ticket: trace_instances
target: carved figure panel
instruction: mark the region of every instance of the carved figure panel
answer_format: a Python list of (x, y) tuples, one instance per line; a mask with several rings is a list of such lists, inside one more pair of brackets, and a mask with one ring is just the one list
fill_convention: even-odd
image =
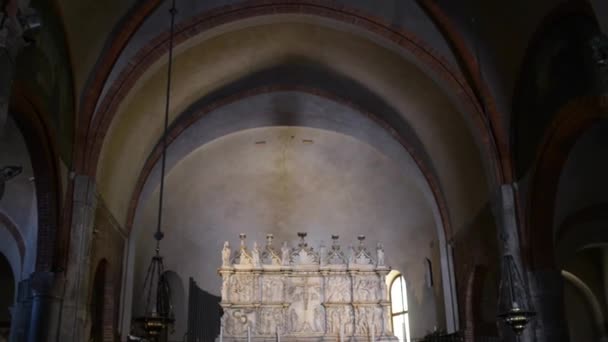
[(288, 314), (289, 322), (289, 328), (291, 332), (299, 334), (308, 333), (322, 333), (324, 330), (324, 311), (322, 305), (322, 277), (303, 277), (301, 278), (292, 278), (288, 291), (288, 297), (291, 301)]
[(325, 301), (330, 303), (347, 302), (351, 302), (351, 282), (349, 276), (330, 276), (327, 280), (327, 287), (325, 293)]
[(274, 335), (277, 331), (278, 327), (282, 332), (285, 326), (284, 317), (284, 309), (281, 307), (261, 307), (259, 310), (259, 317), (257, 331), (258, 334), (267, 336)]
[(379, 300), (379, 294), (380, 288), (379, 279), (375, 274), (370, 276), (356, 276), (354, 279), (354, 289), (355, 301), (364, 302), (373, 302)]
[(230, 279), (230, 286), (231, 290), (230, 297), (232, 302), (241, 303), (250, 303), (256, 300), (254, 295), (257, 287), (255, 284), (256, 277), (252, 275), (246, 274), (248, 275), (233, 275)]
[(337, 335), (340, 334), (340, 330), (342, 326), (342, 333), (348, 336), (352, 334), (354, 320), (353, 309), (350, 305), (340, 305), (338, 306), (330, 306), (326, 309), (327, 313), (327, 331), (329, 334), (333, 334)]
[(279, 276), (264, 276), (262, 279), (262, 298), (263, 302), (268, 303), (274, 303), (281, 302), (283, 299), (284, 286), (283, 279)]

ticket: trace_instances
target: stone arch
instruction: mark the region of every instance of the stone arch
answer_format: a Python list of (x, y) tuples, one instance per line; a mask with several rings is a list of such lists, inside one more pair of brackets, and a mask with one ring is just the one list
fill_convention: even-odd
[[(543, 135), (549, 127), (559, 108), (574, 98), (587, 95), (589, 88), (588, 80), (579, 68), (557, 68), (564, 63), (582, 66), (585, 62), (583, 54), (585, 48), (583, 44), (594, 34), (600, 33), (600, 29), (592, 8), (586, 1), (566, 1), (557, 7), (544, 18), (529, 41), (516, 84), (512, 102), (513, 114), (510, 121), (510, 138), (512, 149), (515, 179), (521, 179), (533, 165), (536, 154), (542, 144)], [(570, 70), (568, 75), (563, 72)]]
[(558, 259), (558, 264), (562, 265), (568, 260), (573, 257), (582, 250), (608, 244), (608, 232), (605, 228), (608, 217), (608, 206), (604, 203), (588, 206), (577, 211), (568, 216), (561, 224), (558, 228), (556, 234), (556, 255)]
[(531, 176), (529, 197), (525, 211), (526, 223), (523, 227), (522, 241), (524, 261), (533, 269), (555, 269), (555, 249), (553, 237), (555, 201), (560, 175), (565, 162), (572, 147), (587, 129), (600, 120), (604, 120), (608, 115), (608, 97), (604, 96), (594, 97), (577, 98), (561, 108), (551, 126), (547, 131)]
[(593, 316), (595, 329), (600, 341), (604, 341), (608, 338), (608, 334), (606, 330), (606, 322), (601, 303), (591, 288), (581, 279), (575, 275), (565, 270), (561, 271), (562, 276), (565, 280), (576, 288), (586, 301), (586, 303), (591, 311)]
[[(201, 32), (232, 21), (269, 15), (296, 14), (310, 15), (321, 18), (328, 18), (337, 22), (357, 25), (365, 31), (370, 31), (399, 45), (403, 50), (416, 56), (426, 69), (444, 82), (457, 96), (459, 105), (467, 109), (462, 112), (472, 113), (472, 121), (477, 128), (473, 134), (479, 137), (479, 147), (488, 157), (487, 162), (491, 180), (501, 179), (495, 144), (486, 122), (481, 113), (481, 108), (467, 82), (460, 73), (453, 69), (443, 57), (436, 54), (422, 41), (411, 33), (391, 28), (375, 18), (367, 17), (343, 7), (334, 7), (330, 5), (319, 6), (314, 0), (280, 4), (278, 12), (274, 3), (266, 3), (262, 6), (254, 6), (250, 3), (239, 6), (231, 6), (204, 13), (194, 19), (180, 25), (176, 30), (176, 40), (178, 44)], [(132, 87), (148, 68), (154, 64), (168, 51), (168, 33), (166, 32), (153, 40), (138, 53), (126, 69), (122, 71), (101, 101), (95, 116), (87, 127), (96, 128), (89, 132), (85, 151), (78, 153), (88, 158), (83, 163), (86, 173), (92, 175), (96, 174), (98, 161), (104, 139), (115, 114), (117, 107)], [(151, 10), (144, 6), (141, 10)]]
[[(270, 94), (283, 91), (295, 91), (321, 97), (352, 108), (358, 112), (362, 113), (378, 124), (390, 136), (396, 139), (405, 152), (413, 156), (433, 191), (432, 201), (436, 207), (437, 231), (441, 258), (439, 267), (441, 272), (445, 305), (446, 320), (448, 320), (448, 327), (457, 328), (457, 306), (454, 288), (454, 268), (448, 251), (447, 242), (451, 235), (449, 215), (443, 194), (437, 185), (438, 181), (431, 168), (427, 163), (424, 153), (417, 149), (417, 145), (412, 136), (406, 139), (398, 134), (372, 113), (366, 112), (353, 103), (335, 95), (316, 88), (301, 87), (293, 87), (281, 85), (266, 87), (256, 88), (238, 93), (225, 97), (220, 97), (200, 107), (195, 106), (182, 114), (169, 129), (168, 136), (168, 144), (170, 145), (179, 138), (191, 125), (204, 120), (209, 113), (219, 107), (241, 99), (255, 96), (261, 94)], [(131, 200), (127, 224), (127, 229), (131, 230), (136, 212), (143, 197), (142, 193), (147, 182), (153, 182), (157, 175), (150, 178), (155, 167), (157, 168), (160, 159), (162, 146), (158, 142), (146, 161), (145, 165), (140, 173), (136, 189)], [(128, 251), (135, 250), (132, 244)], [(129, 257), (132, 263), (133, 256), (131, 253)], [(130, 244), (136, 240), (130, 239)], [(130, 263), (128, 267), (134, 267)]]
[(65, 251), (67, 239), (62, 239), (70, 233), (68, 227), (61, 224), (60, 202), (61, 204), (60, 181), (57, 163), (58, 158), (52, 135), (48, 128), (48, 124), (42, 119), (42, 115), (34, 104), (28, 100), (28, 96), (18, 87), (11, 94), (10, 110), (9, 115), (15, 121), (25, 140), (34, 175), (37, 212), (37, 233), (35, 270), (40, 271), (47, 271), (56, 270), (61, 263), (59, 259), (66, 255)]

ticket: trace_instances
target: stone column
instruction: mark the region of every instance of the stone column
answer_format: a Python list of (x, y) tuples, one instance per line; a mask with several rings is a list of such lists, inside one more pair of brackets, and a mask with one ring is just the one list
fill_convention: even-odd
[[(522, 278), (527, 285), (529, 299), (534, 307), (536, 315), (525, 329), (520, 339), (523, 342), (543, 342), (547, 341), (558, 342), (564, 342), (568, 341), (567, 323), (564, 315), (562, 281), (560, 270), (529, 270), (524, 267), (521, 258), (520, 239), (517, 218), (517, 210), (515, 204), (515, 198), (518, 187), (514, 184), (505, 184), (500, 187), (499, 194), (494, 209), (499, 220), (498, 229), (499, 244), (502, 248), (502, 254), (508, 254), (512, 255)], [(514, 340), (514, 334), (501, 324), (503, 336), (508, 340)], [(549, 235), (547, 239), (553, 239)]]
[[(504, 184), (499, 187), (499, 190), (494, 202), (493, 209), (498, 221), (497, 227), (498, 239), (498, 245), (501, 251), (499, 251), (500, 259), (496, 261), (499, 262), (499, 271), (501, 271), (502, 265), (502, 255), (512, 255), (519, 273), (524, 280), (526, 275), (521, 259), (520, 239), (517, 218), (517, 210), (515, 201), (516, 189), (516, 184)], [(501, 322), (499, 322), (501, 336), (507, 341), (514, 340), (514, 336), (510, 328)], [(532, 324), (528, 324), (521, 339), (522, 342), (530, 342), (534, 341), (532, 330)]]
[(32, 299), (32, 293), (30, 285), (30, 279), (26, 279), (19, 282), (17, 293), (17, 300), (11, 312), (11, 332), (9, 340), (11, 342), (18, 342), (27, 341), (29, 328), (29, 319), (31, 315)]
[(69, 245), (70, 252), (67, 264), (65, 289), (59, 335), (59, 340), (68, 342), (88, 341), (89, 311), (89, 293), (91, 273), (90, 259), (92, 242), (94, 234), (94, 223), (97, 200), (94, 181), (89, 176), (77, 175), (74, 180), (73, 204), (71, 230)]
[(537, 315), (532, 323), (534, 328), (535, 336), (537, 342), (569, 342), (569, 333), (567, 327), (567, 322), (565, 318), (563, 290), (563, 280), (560, 270), (537, 270), (529, 272), (530, 291)]
[(59, 323), (61, 315), (61, 306), (62, 282), (57, 273), (42, 271), (32, 273), (30, 280), (30, 284), (32, 293), (31, 310), (27, 341), (30, 342), (49, 342), (57, 340)]

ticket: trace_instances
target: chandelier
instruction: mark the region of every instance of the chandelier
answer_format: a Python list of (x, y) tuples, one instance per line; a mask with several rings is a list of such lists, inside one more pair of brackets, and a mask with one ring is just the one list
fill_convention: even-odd
[(506, 324), (510, 327), (515, 334), (519, 341), (519, 337), (527, 325), (535, 315), (535, 313), (524, 283), (517, 266), (512, 255), (503, 255), (502, 266), (502, 274), (499, 288), (498, 317)]
[(162, 155), (159, 200), (156, 231), (154, 237), (156, 244), (155, 252), (148, 267), (144, 283), (143, 295), (145, 301), (143, 315), (135, 318), (135, 321), (144, 332), (147, 338), (157, 342), (172, 326), (175, 320), (174, 317), (173, 307), (171, 303), (171, 290), (164, 273), (163, 257), (160, 254), (160, 242), (163, 238), (164, 234), (161, 229), (162, 223), (162, 215), (166, 161), (168, 120), (169, 112), (173, 50), (175, 16), (177, 12), (175, 4), (175, 0), (173, 0), (170, 11), (171, 21), (169, 44), (169, 55), (167, 73), (167, 81), (164, 116), (164, 130), (162, 138)]

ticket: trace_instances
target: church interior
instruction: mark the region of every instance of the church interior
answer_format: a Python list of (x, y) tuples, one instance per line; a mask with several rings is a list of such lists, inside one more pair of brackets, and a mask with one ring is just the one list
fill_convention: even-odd
[(0, 0), (0, 342), (221, 341), (350, 341), (585, 342), (608, 341), (608, 2), (603, 0), (457, 0)]

